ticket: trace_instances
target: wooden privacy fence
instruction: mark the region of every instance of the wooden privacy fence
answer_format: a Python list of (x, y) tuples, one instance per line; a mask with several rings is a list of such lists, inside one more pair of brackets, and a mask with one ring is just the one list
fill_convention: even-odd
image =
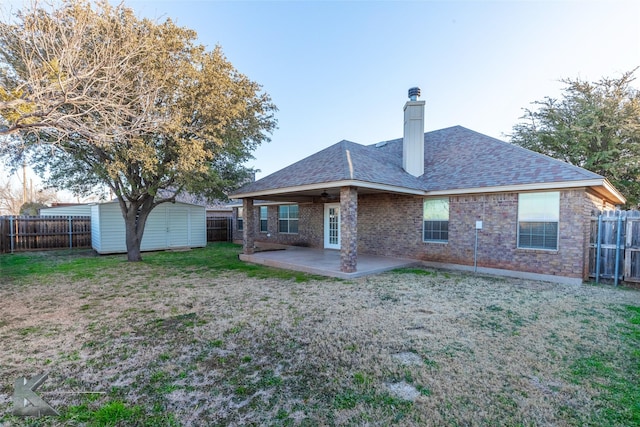
[(0, 253), (67, 248), (91, 248), (91, 221), (89, 216), (0, 216)]
[[(6, 253), (52, 249), (71, 248), (91, 248), (91, 219), (87, 216), (0, 216), (0, 253)], [(208, 217), (206, 221), (207, 242), (222, 241), (228, 241), (232, 240), (231, 218), (221, 217)]]
[(590, 276), (595, 278), (597, 283), (600, 279), (613, 279), (616, 285), (621, 280), (628, 282), (640, 282), (640, 211), (607, 211), (596, 216), (592, 216), (589, 261)]
[(231, 218), (225, 217), (207, 217), (206, 221), (207, 221), (206, 227), (207, 231), (207, 242), (220, 241), (232, 241), (232, 223)]

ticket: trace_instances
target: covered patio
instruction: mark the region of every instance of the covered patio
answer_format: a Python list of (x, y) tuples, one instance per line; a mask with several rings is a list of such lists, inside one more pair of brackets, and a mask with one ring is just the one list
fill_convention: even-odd
[[(359, 199), (369, 196), (391, 194), (413, 197), (424, 197), (421, 180), (407, 172), (390, 156), (371, 146), (365, 146), (344, 140), (257, 181), (249, 183), (229, 197), (242, 200), (242, 223), (247, 225), (243, 230), (243, 260), (249, 261), (254, 252), (254, 244), (268, 241), (288, 245), (321, 249), (335, 249), (330, 261), (326, 261), (326, 268), (317, 269), (318, 275), (334, 270), (344, 275), (334, 277), (352, 277), (370, 269), (359, 264), (369, 258), (358, 254), (359, 239), (358, 234)], [(285, 205), (292, 205), (294, 213), (291, 217)], [(260, 218), (262, 208), (266, 208), (264, 217)], [(289, 229), (290, 221), (294, 221), (294, 227)], [(256, 258), (264, 259), (264, 255)]]
[(247, 262), (331, 277), (346, 279), (350, 279), (391, 270), (417, 264), (416, 260), (396, 258), (362, 254), (358, 254), (357, 270), (353, 272), (347, 272), (341, 271), (340, 250), (317, 249), (289, 246), (276, 250), (257, 251), (251, 254), (241, 254), (240, 259)]

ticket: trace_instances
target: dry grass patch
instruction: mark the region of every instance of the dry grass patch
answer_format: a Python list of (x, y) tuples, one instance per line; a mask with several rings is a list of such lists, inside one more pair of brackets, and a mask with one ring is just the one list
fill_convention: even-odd
[[(639, 412), (620, 415), (620, 402), (633, 407), (638, 373), (638, 291), (590, 286), (568, 286), (539, 282), (476, 277), (470, 275), (423, 270), (406, 270), (350, 281), (295, 281), (299, 276), (248, 277), (246, 272), (190, 265), (185, 257), (202, 255), (193, 252), (168, 254), (141, 264), (116, 263), (101, 271), (97, 266), (90, 278), (62, 273), (16, 276), (0, 285), (0, 367), (0, 414), (6, 424), (48, 425), (274, 425), (630, 425)], [(10, 416), (14, 378), (46, 371), (51, 375), (42, 388), (44, 398), (61, 412), (62, 417), (25, 420)], [(67, 394), (76, 391), (104, 391), (105, 395)]]

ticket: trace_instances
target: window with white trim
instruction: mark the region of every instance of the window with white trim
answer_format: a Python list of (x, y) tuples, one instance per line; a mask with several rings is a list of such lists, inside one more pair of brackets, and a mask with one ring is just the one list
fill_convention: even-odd
[(449, 210), (449, 198), (438, 198), (436, 199), (425, 199), (423, 209), (423, 240), (426, 242), (448, 242)]
[(293, 234), (298, 233), (298, 229), (299, 209), (298, 205), (279, 205), (279, 233), (289, 233)]
[(260, 232), (264, 233), (268, 232), (268, 207), (266, 206), (260, 206)]
[(542, 193), (525, 193), (519, 194), (518, 205), (518, 248), (531, 249), (558, 250), (559, 210), (560, 192), (544, 192)]
[(243, 229), (243, 208), (241, 207), (240, 206), (237, 210), (237, 230), (242, 231)]

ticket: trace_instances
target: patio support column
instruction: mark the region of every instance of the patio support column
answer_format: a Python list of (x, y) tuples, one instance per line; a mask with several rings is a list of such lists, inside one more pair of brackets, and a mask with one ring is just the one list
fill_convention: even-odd
[(357, 271), (357, 207), (357, 188), (345, 186), (340, 189), (340, 213), (341, 220), (340, 224), (341, 242), (341, 263), (340, 268), (342, 272), (351, 273)]
[(255, 221), (255, 217), (254, 200), (251, 198), (243, 198), (243, 253), (249, 255), (254, 253), (255, 240), (254, 236), (255, 226), (254, 228)]

